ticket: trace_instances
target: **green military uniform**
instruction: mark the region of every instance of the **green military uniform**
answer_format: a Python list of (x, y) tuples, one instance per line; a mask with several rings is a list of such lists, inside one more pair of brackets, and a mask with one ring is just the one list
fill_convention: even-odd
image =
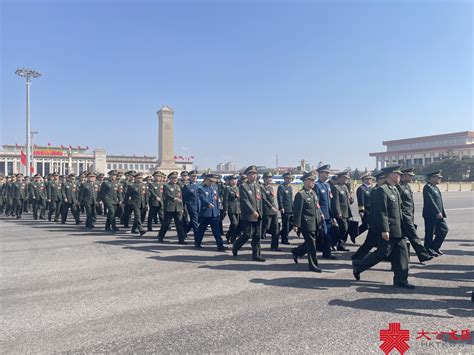
[[(148, 232), (153, 230), (152, 226), (154, 218), (155, 220), (159, 215), (160, 223), (163, 219), (162, 208), (162, 192), (163, 188), (161, 183), (155, 180), (148, 183), (149, 203), (149, 210), (148, 215), (147, 226)], [(153, 174), (154, 179), (158, 179), (155, 177), (162, 174), (158, 171)]]
[[(119, 230), (116, 226), (116, 208), (121, 205), (122, 201), (122, 184), (117, 180), (112, 181), (111, 177), (109, 180), (104, 180), (101, 185), (98, 196), (98, 200), (102, 201), (107, 211), (107, 215), (105, 225), (105, 231), (111, 231), (111, 230), (115, 232)], [(109, 176), (117, 175), (117, 170), (113, 170), (108, 172)]]
[[(281, 251), (277, 248), (279, 247), (278, 215), (278, 210), (275, 199), (275, 193), (272, 185), (265, 183), (261, 185), (263, 201), (262, 233), (262, 237), (268, 232), (271, 236), (271, 251)], [(264, 172), (263, 179), (271, 178), (273, 176), (270, 172), (265, 174)]]
[(124, 205), (124, 211), (122, 219), (122, 222), (125, 228), (129, 228), (129, 223), (131, 214), (133, 211), (133, 207), (130, 200), (124, 198), (127, 193), (128, 188), (133, 182), (133, 176), (137, 173), (133, 170), (132, 170), (125, 173), (126, 177), (126, 178), (123, 183)]
[[(224, 192), (223, 201), (224, 211), (226, 211), (230, 222), (230, 225), (226, 235), (227, 242), (233, 243), (237, 237), (240, 218), (241, 210), (240, 205), (240, 201), (239, 186), (232, 186), (226, 185)], [(236, 176), (232, 176), (228, 179), (236, 179)]]
[[(53, 179), (47, 186), (47, 198), (49, 206), (48, 213), (48, 219), (50, 222), (54, 213), (54, 222), (58, 222), (61, 212), (62, 208), (62, 197), (61, 193), (62, 189), (62, 181)], [(55, 172), (52, 176), (58, 176)]]
[(62, 185), (61, 191), (62, 201), (63, 203), (61, 217), (61, 223), (64, 224), (66, 222), (69, 209), (70, 209), (76, 222), (76, 224), (80, 224), (79, 210), (78, 189), (75, 180), (73, 180), (74, 174), (70, 174), (69, 177), (70, 179), (66, 180)]
[[(320, 209), (316, 192), (312, 189), (306, 189), (304, 186), (295, 196), (293, 211), (293, 219), (294, 227), (297, 227), (301, 232), (304, 238), (305, 242), (292, 250), (296, 262), (298, 257), (301, 257), (307, 253), (308, 257), (308, 266), (310, 271), (321, 272), (321, 270), (318, 266), (318, 262), (316, 252), (316, 235), (321, 225), (322, 217), (322, 213)], [(311, 173), (305, 173), (302, 178), (303, 181), (310, 179), (314, 180), (317, 178)]]
[[(125, 196), (125, 200), (129, 203), (132, 209), (134, 218), (132, 228), (132, 233), (138, 233), (142, 235), (146, 233), (142, 226), (142, 214), (143, 210), (147, 208), (148, 205), (147, 186), (144, 182), (136, 180), (128, 186)], [(136, 173), (135, 178), (140, 177), (144, 174), (140, 173)]]
[[(387, 258), (390, 258), (394, 275), (393, 283), (397, 286), (413, 288), (408, 283), (409, 255), (406, 241), (403, 237), (402, 225), (403, 221), (402, 206), (402, 202), (397, 188), (387, 182), (376, 190), (371, 201), (371, 212), (373, 216), (371, 219), (373, 225), (372, 227), (378, 238), (377, 250), (373, 252), (363, 259), (353, 261), (354, 275), (358, 280), (360, 273), (368, 269)], [(400, 165), (382, 168), (388, 181), (389, 174), (394, 173), (401, 174)], [(389, 240), (384, 240), (381, 233), (389, 233)]]
[[(164, 185), (163, 188), (162, 198), (163, 204), (164, 216), (162, 225), (158, 234), (158, 241), (163, 243), (163, 241), (172, 219), (174, 220), (177, 231), (178, 239), (180, 244), (185, 244), (185, 237), (183, 221), (183, 214), (184, 210), (181, 187), (178, 183), (174, 183), (170, 182)], [(168, 175), (168, 179), (174, 179), (178, 176), (178, 172), (173, 172)]]
[[(24, 203), (27, 198), (27, 183), (24, 181), (15, 181), (12, 185), (12, 191), (11, 189), (12, 196), (13, 206), (16, 216), (17, 219), (21, 218), (22, 214), (24, 210)], [(16, 175), (21, 177), (21, 174)]]
[(0, 176), (0, 214), (3, 214), (4, 212), (5, 204), (6, 186), (5, 180), (3, 176), (4, 175)]
[[(403, 221), (402, 228), (404, 236), (409, 240), (415, 251), (417, 255), (420, 262), (428, 261), (433, 258), (428, 253), (424, 246), (422, 245), (420, 240), (417, 235), (416, 227), (414, 223), (414, 215), (415, 209), (413, 197), (413, 193), (409, 184), (407, 183), (401, 182), (397, 186), (402, 202), (402, 213), (404, 218)], [(415, 175), (412, 168), (402, 170), (403, 174)]]
[[(95, 227), (94, 224), (96, 217), (96, 206), (98, 202), (97, 195), (98, 195), (97, 186), (95, 182), (90, 181), (86, 181), (81, 184), (79, 190), (79, 198), (78, 198), (80, 205), (84, 207), (86, 215), (86, 221), (85, 225), (87, 228), (91, 228)], [(89, 174), (88, 176), (95, 175), (96, 174)]]
[(33, 216), (35, 220), (38, 219), (38, 210), (39, 212), (39, 218), (44, 220), (45, 214), (47, 196), (46, 192), (45, 183), (41, 181), (35, 181), (30, 184), (30, 196), (33, 202)]
[[(352, 213), (350, 207), (350, 193), (346, 185), (337, 183), (331, 185), (331, 190), (333, 197), (331, 200), (331, 209), (336, 219), (338, 227), (337, 242), (336, 241), (337, 250), (344, 251), (348, 251), (344, 246), (347, 240), (348, 231), (349, 223), (349, 219), (352, 218)], [(348, 176), (348, 172), (344, 171), (337, 174), (338, 177), (343, 176)]]
[(263, 211), (263, 201), (261, 187), (256, 181), (250, 182), (249, 174), (257, 174), (257, 170), (256, 166), (250, 166), (243, 172), (247, 175), (248, 181), (241, 184), (239, 188), (241, 215), (241, 228), (242, 234), (234, 241), (232, 251), (234, 256), (237, 256), (238, 252), (247, 241), (251, 238), (252, 254), (252, 260), (263, 262), (266, 260), (261, 257), (261, 247), (260, 243), (261, 237), (261, 228), (260, 224), (262, 219)]

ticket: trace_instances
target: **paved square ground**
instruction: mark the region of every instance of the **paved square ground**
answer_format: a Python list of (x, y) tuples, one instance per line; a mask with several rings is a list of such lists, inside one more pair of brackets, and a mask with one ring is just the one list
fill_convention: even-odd
[[(474, 353), (473, 341), (448, 342), (448, 335), (438, 340), (415, 339), (422, 330), (429, 332), (446, 332), (473, 328), (474, 312), (470, 294), (474, 287), (474, 192), (445, 192), (444, 197), (450, 231), (443, 247), (445, 254), (424, 266), (418, 264), (415, 255), (411, 259), (410, 281), (418, 287), (410, 292), (391, 287), (392, 276), (389, 265), (384, 263), (363, 274), (360, 283), (353, 279), (349, 253), (338, 253), (339, 260), (320, 260), (323, 274), (315, 274), (307, 271), (306, 259), (294, 264), (287, 246), (282, 253), (270, 252), (268, 239), (263, 242), (263, 256), (268, 259), (266, 263), (251, 262), (249, 245), (235, 258), (229, 253), (216, 253), (211, 235), (207, 237), (203, 250), (196, 250), (190, 245), (178, 245), (174, 232), (170, 233), (166, 244), (158, 244), (152, 239), (157, 233), (147, 233), (147, 238), (136, 238), (127, 231), (114, 235), (102, 232), (103, 220), (99, 221), (97, 229), (91, 232), (72, 224), (65, 225), (33, 220), (27, 214), (20, 220), (0, 216), (1, 266), (1, 353), (100, 352), (246, 353), (267, 352), (290, 353), (380, 353), (379, 330), (388, 328), (388, 322), (400, 322), (402, 328), (410, 330), (409, 353)], [(417, 210), (416, 219), (422, 236), (421, 194), (416, 192)], [(303, 241), (293, 236), (292, 245)], [(358, 246), (350, 245), (352, 252)]]

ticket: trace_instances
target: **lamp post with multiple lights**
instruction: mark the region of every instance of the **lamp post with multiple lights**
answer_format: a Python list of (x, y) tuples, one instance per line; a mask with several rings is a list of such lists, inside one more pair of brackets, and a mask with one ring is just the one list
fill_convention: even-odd
[(25, 68), (20, 68), (15, 71), (15, 75), (16, 74), (26, 79), (26, 154), (27, 160), (25, 170), (25, 175), (30, 175), (31, 163), (31, 143), (30, 120), (30, 87), (32, 79), (40, 77), (41, 73), (37, 71), (31, 69)]

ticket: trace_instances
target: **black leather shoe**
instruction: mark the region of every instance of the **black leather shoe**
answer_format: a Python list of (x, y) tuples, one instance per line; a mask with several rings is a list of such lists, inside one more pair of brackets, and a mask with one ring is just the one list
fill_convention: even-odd
[(330, 256), (325, 256), (321, 257), (324, 259), (335, 260), (337, 259), (337, 257), (333, 255), (328, 255)]
[(146, 234), (146, 231), (143, 230), (139, 232), (140, 236), (142, 236)]
[(346, 252), (350, 250), (346, 248), (345, 248), (342, 246), (338, 246), (337, 249), (337, 251), (345, 251)]
[(353, 261), (352, 265), (353, 269), (353, 275), (355, 279), (355, 280), (360, 281), (360, 274), (357, 270), (356, 266)]
[(439, 255), (443, 255), (445, 254), (441, 251), (439, 250), (441, 249), (432, 249)]
[(197, 244), (194, 245), (196, 249), (201, 249), (204, 248), (200, 245), (195, 245)]
[(255, 257), (257, 258), (252, 258), (252, 261), (261, 262), (265, 262), (266, 260), (264, 258), (260, 257)]
[(421, 258), (419, 259), (420, 263), (424, 263), (424, 262), (432, 260), (434, 257), (430, 255), (426, 256), (428, 257)]
[(217, 251), (221, 252), (225, 252), (228, 248), (224, 246), (220, 247), (217, 247)]
[(415, 289), (415, 286), (411, 284), (407, 283), (395, 283), (394, 286), (399, 288), (410, 289)]
[(354, 236), (350, 235), (350, 240), (353, 241), (351, 242), (355, 244), (356, 242), (356, 236)]
[(115, 232), (118, 232), (120, 229), (116, 227), (116, 228), (111, 229)]
[(317, 267), (315, 267), (315, 268), (310, 270), (310, 271), (318, 273), (321, 273), (322, 272), (321, 268)]
[(238, 250), (234, 247), (232, 247), (232, 253), (234, 257), (237, 257), (238, 253)]
[(298, 257), (295, 253), (294, 250), (291, 250), (292, 256), (293, 254), (293, 259), (296, 265), (297, 263), (298, 265)]
[(271, 248), (271, 251), (277, 252), (281, 252), (282, 250), (278, 248)]
[(436, 257), (440, 256), (432, 249), (427, 249), (427, 251), (430, 256)]
[(164, 239), (160, 237), (158, 237), (157, 242), (159, 243), (163, 243), (164, 241)]
[(185, 245), (188, 243), (183, 240), (182, 240), (178, 242), (178, 244)]
[(336, 251), (336, 247), (335, 246), (331, 246), (331, 251)]

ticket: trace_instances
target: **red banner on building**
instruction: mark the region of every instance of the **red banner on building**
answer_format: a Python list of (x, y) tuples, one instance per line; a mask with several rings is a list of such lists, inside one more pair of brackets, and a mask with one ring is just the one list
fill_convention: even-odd
[(45, 150), (35, 150), (34, 149), (33, 154), (35, 157), (42, 156), (64, 156), (63, 151), (59, 150), (43, 149)]

